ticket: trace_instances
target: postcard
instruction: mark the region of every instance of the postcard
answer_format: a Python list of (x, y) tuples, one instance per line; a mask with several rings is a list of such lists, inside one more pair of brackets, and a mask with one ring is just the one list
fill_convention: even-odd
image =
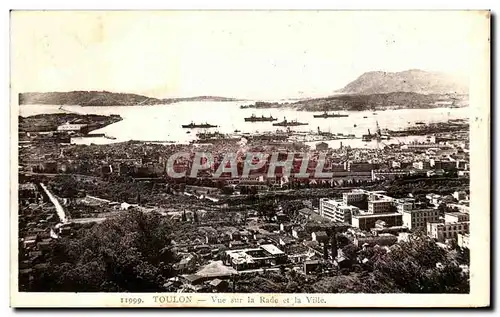
[(11, 11), (11, 276), (11, 307), (486, 307), (490, 305), (490, 11), (172, 11)]

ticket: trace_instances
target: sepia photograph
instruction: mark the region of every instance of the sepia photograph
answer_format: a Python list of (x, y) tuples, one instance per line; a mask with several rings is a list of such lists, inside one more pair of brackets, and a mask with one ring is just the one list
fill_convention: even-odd
[(11, 305), (17, 307), (230, 307), (489, 306), (490, 280), (489, 132), (490, 126), (490, 11), (18, 11), (10, 13), (11, 112)]

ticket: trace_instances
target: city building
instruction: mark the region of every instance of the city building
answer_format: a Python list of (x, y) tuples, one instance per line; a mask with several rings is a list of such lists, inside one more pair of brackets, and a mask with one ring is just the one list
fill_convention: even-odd
[(376, 221), (380, 220), (384, 221), (389, 227), (396, 226), (402, 226), (402, 214), (396, 212), (394, 213), (384, 213), (380, 214), (374, 213), (361, 213), (357, 215), (352, 215), (352, 226), (358, 228), (362, 230), (369, 230), (375, 227)]
[(468, 214), (470, 210), (470, 206), (466, 203), (462, 204), (453, 204), (449, 203), (451, 204), (446, 204), (447, 207), (455, 210), (462, 213), (466, 213)]
[(466, 200), (468, 195), (467, 194), (465, 191), (456, 191), (453, 193), (453, 197), (458, 201), (462, 200)]
[(345, 169), (349, 171), (357, 171), (361, 172), (364, 171), (370, 172), (375, 169), (379, 169), (381, 164), (377, 164), (368, 162), (356, 162), (348, 161), (350, 162), (346, 162), (346, 167)]
[(388, 199), (379, 199), (377, 200), (372, 200), (368, 201), (368, 212), (371, 213), (377, 214), (390, 212), (390, 209), (392, 205), (392, 201)]
[(439, 222), (439, 209), (413, 209), (411, 210), (406, 210), (402, 212), (403, 218), (403, 225), (407, 227), (411, 230), (417, 230), (422, 228), (426, 229), (427, 223), (432, 222)]
[(346, 205), (342, 205), (338, 207), (337, 208), (335, 214), (335, 221), (337, 222), (341, 222), (346, 223), (350, 225), (352, 222), (352, 215), (355, 215), (359, 213), (359, 208), (358, 208), (354, 206)]
[(359, 213), (359, 208), (349, 205), (345, 204), (344, 202), (336, 201), (324, 198), (320, 200), (320, 215), (328, 219), (332, 220), (336, 222), (343, 222), (351, 224), (352, 215)]
[(372, 170), (372, 180), (394, 180), (394, 179), (410, 175), (410, 171), (408, 170), (394, 169), (390, 170)]
[(347, 193), (343, 193), (343, 202), (345, 205), (349, 205), (354, 202), (358, 202), (363, 200), (365, 197), (365, 192), (361, 190), (352, 190), (352, 191)]
[(457, 235), (457, 243), (459, 247), (464, 248), (469, 248), (469, 243), (470, 235), (467, 233), (463, 234), (459, 233)]
[(427, 169), (431, 168), (430, 167), (430, 163), (426, 161), (417, 161), (413, 163), (413, 168), (420, 170)]
[(252, 248), (237, 250), (229, 250), (225, 251), (224, 264), (232, 266), (236, 270), (254, 269), (262, 267), (286, 263), (287, 259), (287, 255), (281, 250), (273, 244), (266, 244), (256, 248)]
[(458, 223), (427, 223), (427, 235), (432, 238), (437, 240), (439, 242), (444, 242), (448, 239), (453, 239), (457, 240), (459, 234), (469, 234), (469, 222), (460, 222)]
[(66, 123), (57, 127), (57, 131), (66, 132), (83, 132), (87, 130), (88, 126), (87, 124), (78, 124)]
[(343, 205), (343, 202), (333, 200), (325, 198), (321, 198), (319, 204), (319, 215), (328, 219), (333, 220), (336, 218), (335, 213), (336, 215), (336, 211), (339, 206)]
[(324, 243), (328, 241), (328, 236), (326, 232), (324, 231), (319, 231), (311, 233), (312, 241), (316, 241), (319, 243)]
[[(388, 227), (385, 222), (378, 220), (375, 225), (375, 228), (373, 228), (369, 231), (373, 234), (371, 235), (377, 236), (381, 234), (388, 233), (392, 234), (397, 235), (401, 233), (405, 233), (408, 232), (409, 228), (405, 226), (394, 226)], [(382, 222), (385, 225), (380, 226), (378, 221)]]
[(409, 198), (402, 198), (395, 201), (396, 207), (398, 212), (402, 213), (405, 211), (412, 210), (414, 207), (415, 199)]
[(468, 213), (458, 212), (448, 212), (446, 213), (445, 214), (445, 222), (448, 223), (453, 223), (469, 221), (470, 218)]
[(354, 239), (354, 244), (359, 247), (363, 246), (363, 245), (367, 244), (370, 246), (378, 245), (381, 246), (389, 246), (394, 244), (398, 242), (398, 237), (392, 234), (387, 233), (383, 233), (376, 236), (356, 237)]

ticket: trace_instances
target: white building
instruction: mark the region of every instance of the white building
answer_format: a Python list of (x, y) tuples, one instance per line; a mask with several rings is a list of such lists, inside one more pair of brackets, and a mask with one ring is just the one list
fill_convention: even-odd
[(453, 193), (453, 197), (457, 200), (459, 201), (461, 200), (465, 200), (467, 199), (467, 195), (465, 191), (456, 191)]
[(392, 201), (388, 199), (382, 199), (378, 200), (373, 200), (368, 202), (368, 212), (376, 214), (381, 213), (386, 213), (390, 211), (390, 208), (392, 204)]
[(351, 224), (352, 216), (359, 213), (359, 208), (353, 206), (347, 205), (340, 201), (337, 201), (324, 198), (320, 200), (320, 215), (328, 219), (332, 220), (336, 222), (342, 222), (346, 223)]
[(372, 180), (387, 180), (385, 179), (391, 180), (396, 179), (396, 178), (410, 175), (410, 170), (392, 169), (390, 170), (372, 170)]
[(339, 201), (337, 201), (325, 198), (320, 199), (319, 210), (319, 215), (328, 219), (333, 220), (335, 219), (335, 214), (338, 206), (344, 205), (343, 204), (343, 202)]
[(411, 199), (407, 198), (409, 199), (400, 199), (396, 200), (396, 207), (398, 212), (402, 213), (405, 211), (407, 211), (412, 210), (414, 205), (415, 199)]
[(430, 193), (432, 194), (427, 194), (426, 197), (429, 201), (429, 203), (435, 205), (439, 205), (441, 203), (442, 197), (442, 196), (435, 194), (434, 194)]
[(454, 209), (456, 208), (459, 211), (457, 212), (466, 213), (468, 214), (470, 210), (470, 207), (466, 204), (449, 204), (445, 205), (449, 208)]
[(469, 222), (460, 222), (458, 223), (427, 223), (427, 235), (432, 238), (440, 242), (444, 242), (448, 239), (453, 239), (458, 240), (458, 234), (469, 234)]
[(403, 211), (403, 225), (407, 227), (411, 230), (417, 230), (421, 228), (426, 229), (427, 223), (434, 222), (439, 222), (439, 209), (414, 209), (412, 210), (407, 210)]
[(428, 168), (429, 168), (430, 164), (428, 162), (422, 161), (416, 161), (418, 162), (413, 162), (413, 168), (415, 169), (422, 170)]
[(341, 222), (346, 223), (350, 225), (352, 224), (352, 217), (353, 215), (357, 215), (359, 212), (359, 208), (349, 205), (342, 205), (337, 208), (335, 215), (335, 221), (337, 222)]
[(445, 213), (445, 222), (448, 223), (453, 223), (469, 221), (470, 219), (469, 215), (468, 213), (458, 212), (447, 212), (449, 213)]
[(57, 131), (67, 131), (65, 132), (72, 131), (80, 131), (88, 126), (86, 125), (88, 124), (76, 124), (66, 123), (57, 127)]
[(458, 235), (457, 233), (457, 242), (459, 247), (464, 248), (469, 248), (469, 243), (470, 235), (468, 234), (463, 234), (459, 233)]

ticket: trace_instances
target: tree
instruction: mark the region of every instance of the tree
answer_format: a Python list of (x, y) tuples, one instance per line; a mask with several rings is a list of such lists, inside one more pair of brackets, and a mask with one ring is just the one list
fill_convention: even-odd
[(351, 243), (348, 244), (342, 248), (343, 253), (346, 258), (350, 260), (356, 260), (357, 258), (357, 253), (359, 249), (357, 246)]
[(336, 237), (337, 245), (338, 247), (342, 248), (348, 244), (349, 244), (349, 240), (344, 234), (340, 233), (336, 233)]
[(171, 265), (177, 261), (175, 253), (172, 248), (170, 239), (171, 227), (169, 222), (155, 213), (144, 214), (138, 211), (130, 211), (125, 214), (105, 221), (90, 228), (82, 228), (77, 231), (75, 238), (62, 238), (56, 241), (48, 254), (48, 267), (35, 272), (35, 282), (28, 290), (37, 291), (96, 292), (159, 292), (167, 279), (175, 274)]
[(336, 238), (336, 234), (334, 231), (331, 238), (331, 245), (332, 253), (331, 255), (334, 260), (337, 257), (338, 253), (338, 247)]
[(222, 186), (221, 192), (222, 194), (227, 195), (232, 195), (234, 192), (234, 188), (230, 186), (224, 186), (223, 188)]
[(413, 293), (447, 293), (451, 292), (464, 293), (469, 292), (468, 274), (462, 272), (455, 262), (450, 260), (446, 255), (446, 251), (441, 248), (432, 240), (424, 236), (420, 236), (407, 242), (403, 242), (392, 247), (391, 251), (380, 257), (374, 264), (374, 270), (379, 273), (381, 279), (390, 279), (400, 292)]

